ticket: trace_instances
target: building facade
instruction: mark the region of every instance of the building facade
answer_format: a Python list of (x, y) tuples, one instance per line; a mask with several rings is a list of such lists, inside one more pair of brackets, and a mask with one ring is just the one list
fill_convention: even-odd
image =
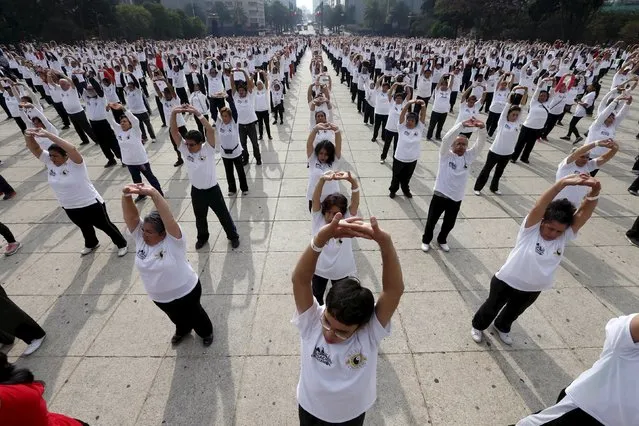
[[(264, 4), (264, 0), (222, 0), (223, 2), (231, 13), (238, 6), (243, 9), (247, 17), (247, 26), (254, 28), (263, 28), (265, 25)], [(200, 8), (207, 10), (211, 2), (203, 0), (161, 0), (161, 3), (168, 8), (184, 10), (188, 13), (188, 7), (193, 4)]]

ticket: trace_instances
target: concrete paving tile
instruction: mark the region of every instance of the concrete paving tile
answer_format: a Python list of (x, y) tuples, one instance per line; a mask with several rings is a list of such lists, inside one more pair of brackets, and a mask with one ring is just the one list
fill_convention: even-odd
[(300, 252), (269, 252), (266, 257), (262, 281), (260, 288), (260, 294), (287, 294), (292, 295), (292, 284), (291, 279), (294, 268), (300, 256)]
[(234, 221), (241, 222), (251, 222), (270, 221), (274, 220), (278, 199), (252, 198), (237, 198), (235, 203), (228, 208)]
[(417, 214), (410, 200), (401, 195), (401, 190), (395, 199), (391, 199), (387, 196), (383, 197), (367, 196), (366, 199), (371, 214), (381, 220), (388, 219), (408, 218), (411, 219), (417, 218)]
[(310, 215), (308, 209), (308, 202), (306, 197), (289, 197), (287, 198), (282, 198), (278, 200), (275, 216), (276, 221), (283, 221), (295, 220), (297, 221), (310, 220)]
[(248, 252), (267, 251), (269, 239), (275, 222), (263, 221), (259, 221), (247, 222), (245, 221), (236, 223), (237, 231), (240, 237), (240, 246), (236, 249), (232, 249), (230, 242), (226, 236), (226, 233), (220, 228), (219, 235), (213, 247), (213, 252), (227, 252), (231, 251), (240, 252)]
[(294, 425), (298, 423), (298, 405), (296, 401), (296, 388), (299, 377), (299, 365), (300, 361), (298, 356), (252, 356), (246, 358), (236, 407), (235, 423), (239, 425), (262, 424)]
[(266, 257), (266, 253), (253, 253), (249, 256), (241, 252), (230, 251), (226, 253), (201, 253), (202, 260), (209, 260), (198, 268), (203, 291), (203, 294), (229, 295), (234, 294), (247, 294), (256, 293), (259, 291), (263, 273), (264, 263)]
[(249, 355), (299, 355), (299, 333), (297, 329), (290, 321), (295, 311), (295, 303), (292, 295), (284, 294), (286, 295), (259, 295), (257, 302), (257, 308), (253, 325), (248, 352)]
[(269, 251), (295, 251), (299, 253), (310, 243), (311, 233), (311, 225), (310, 220), (306, 221), (278, 221), (273, 223), (271, 240), (270, 242)]
[(482, 425), (511, 424), (530, 413), (518, 393), (513, 393), (510, 385), (500, 368), (499, 364), (486, 352), (460, 352), (456, 353), (442, 353), (420, 354), (414, 356), (419, 379), (433, 425)]
[(244, 363), (244, 357), (178, 357), (163, 359), (135, 423), (140, 426), (189, 424), (196, 425), (230, 425), (234, 422), (236, 401), (239, 392), (238, 385)]
[[(81, 419), (94, 425), (134, 425), (138, 413), (142, 407), (146, 395), (160, 364), (160, 358), (137, 358), (125, 357), (123, 358), (84, 358), (48, 407), (52, 412), (61, 412), (73, 417)], [(107, 372), (118, 372), (111, 375)], [(77, 401), (84, 401), (80, 405)]]
[(65, 384), (83, 358), (78, 356), (56, 357), (42, 357), (30, 356), (28, 357), (20, 357), (14, 361), (17, 368), (25, 368), (32, 371), (36, 380), (43, 381), (45, 385), (44, 399), (50, 403)]

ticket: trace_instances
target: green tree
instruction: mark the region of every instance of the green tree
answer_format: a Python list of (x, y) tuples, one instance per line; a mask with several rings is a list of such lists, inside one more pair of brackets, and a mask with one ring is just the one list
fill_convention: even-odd
[(223, 1), (217, 1), (213, 4), (213, 8), (211, 11), (217, 15), (217, 18), (222, 27), (223, 26), (232, 25), (232, 17), (233, 17), (232, 13), (228, 8)]
[(200, 18), (196, 17), (186, 17), (182, 24), (183, 33), (184, 37), (188, 39), (203, 37), (206, 31), (205, 25)]
[(148, 37), (151, 33), (152, 14), (144, 7), (139, 5), (123, 4), (118, 4), (116, 7), (116, 17), (120, 30), (121, 35), (128, 40), (133, 40), (142, 37)]
[(243, 27), (248, 20), (248, 18), (240, 2), (235, 2), (234, 7), (232, 11), (232, 19), (233, 25), (237, 28)]
[(172, 30), (173, 23), (168, 9), (166, 9), (162, 4), (151, 2), (145, 2), (143, 6), (151, 15), (151, 37), (157, 39), (167, 39), (173, 37), (173, 28)]
[(384, 22), (386, 15), (385, 11), (382, 4), (377, 0), (367, 0), (364, 12), (364, 19), (369, 28), (374, 29), (382, 28), (381, 27)]
[(396, 25), (400, 28), (408, 28), (410, 23), (408, 17), (411, 13), (411, 10), (408, 6), (403, 0), (399, 0), (398, 2), (394, 4), (390, 12), (390, 20), (393, 25)]

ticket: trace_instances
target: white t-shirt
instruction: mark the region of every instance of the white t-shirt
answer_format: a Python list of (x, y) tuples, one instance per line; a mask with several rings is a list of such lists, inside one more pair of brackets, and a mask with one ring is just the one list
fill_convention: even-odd
[(129, 130), (125, 131), (117, 124), (115, 122), (112, 114), (107, 114), (107, 119), (115, 133), (121, 152), (122, 162), (126, 165), (142, 165), (149, 162), (147, 153), (142, 142), (139, 121), (128, 109), (125, 113), (132, 126)]
[(409, 129), (405, 124), (398, 124), (398, 136), (397, 147), (394, 156), (395, 159), (404, 162), (410, 162), (417, 161), (421, 154), (421, 142), (425, 126), (420, 121), (413, 129)]
[[(589, 160), (584, 166), (580, 167), (574, 162), (568, 164), (566, 157), (558, 166), (556, 174), (556, 182), (563, 178), (572, 174), (583, 174), (581, 173), (589, 174), (594, 170), (598, 168), (596, 159)], [(555, 200), (564, 198), (568, 199), (571, 203), (577, 207), (579, 207), (584, 198), (589, 191), (589, 187), (585, 186), (565, 186), (554, 199)]]
[(255, 111), (269, 111), (269, 92), (265, 89), (261, 90), (255, 89), (255, 103), (254, 107)]
[(77, 90), (73, 87), (71, 87), (67, 90), (60, 90), (60, 94), (64, 108), (68, 114), (74, 114), (82, 112), (83, 108), (80, 102)]
[(217, 185), (215, 166), (215, 149), (207, 142), (202, 143), (200, 151), (193, 153), (189, 152), (188, 148), (184, 143), (184, 139), (182, 139), (178, 148), (181, 153), (187, 168), (187, 173), (192, 186), (198, 189), (209, 189)]
[(431, 111), (439, 113), (448, 113), (450, 109), (450, 96), (451, 92), (450, 89), (444, 91), (437, 89), (433, 92), (433, 107)]
[(529, 292), (543, 291), (552, 288), (555, 272), (563, 257), (566, 243), (577, 237), (570, 226), (560, 237), (550, 241), (544, 240), (540, 233), (541, 221), (529, 228), (525, 228), (527, 216), (523, 221), (518, 234), (516, 242), (505, 263), (495, 275), (499, 279), (505, 282), (510, 286), (518, 290)]
[(566, 389), (566, 394), (584, 411), (605, 425), (626, 426), (635, 426), (639, 424), (639, 411), (636, 406), (639, 399), (639, 382), (636, 377), (639, 370), (639, 344), (633, 341), (630, 331), (630, 323), (637, 313), (612, 319), (605, 326), (606, 336), (602, 352), (599, 359), (592, 366), (573, 381)]
[(246, 97), (241, 97), (236, 93), (233, 97), (235, 104), (238, 116), (237, 120), (238, 124), (249, 124), (257, 121), (257, 117), (255, 113), (254, 100), (254, 94), (247, 92)]
[[(469, 107), (467, 103), (461, 104), (455, 124), (462, 123), (474, 117), (479, 117), (479, 111), (480, 103), (476, 102), (473, 107)], [(461, 133), (472, 133), (475, 128), (462, 127)]]
[(398, 132), (398, 128), (399, 120), (400, 115), (405, 103), (398, 104), (393, 101), (389, 108), (388, 117), (385, 128), (387, 131)]
[[(322, 175), (329, 170), (339, 170), (335, 168), (338, 162), (336, 158), (332, 165), (320, 162), (314, 152), (313, 152), (308, 159), (309, 173), (309, 177), (307, 191), (307, 200), (312, 200), (316, 185)], [(326, 196), (339, 191), (339, 185), (337, 181), (328, 181), (324, 184), (320, 200), (323, 201)]]
[(377, 89), (375, 96), (375, 104), (374, 106), (375, 114), (382, 115), (389, 115), (390, 102), (391, 102), (388, 98), (388, 92), (384, 93), (381, 89)]
[(51, 160), (48, 151), (43, 150), (39, 158), (40, 161), (44, 163), (48, 171), (48, 181), (53, 191), (61, 206), (65, 209), (75, 209), (89, 206), (97, 202), (104, 203), (104, 201), (93, 185), (89, 177), (85, 160), (80, 164), (76, 164), (70, 159), (60, 166), (56, 166)]
[[(352, 239), (348, 238), (340, 239), (331, 239), (324, 247), (318, 259), (316, 266), (315, 274), (322, 277), (332, 280), (338, 280), (350, 276), (355, 276), (357, 273), (352, 247)], [(319, 231), (326, 223), (321, 210), (317, 212), (312, 212), (312, 236), (316, 235)], [(351, 217), (347, 211), (345, 218)]]
[[(240, 143), (238, 124), (232, 120), (227, 124), (223, 122), (219, 114), (216, 122), (217, 140), (216, 147), (219, 147), (219, 151), (222, 158), (236, 158), (242, 154), (243, 149)], [(224, 150), (233, 150), (228, 153)]]
[(182, 238), (177, 239), (166, 232), (166, 238), (154, 246), (150, 246), (145, 243), (143, 237), (143, 221), (141, 217), (137, 227), (131, 234), (136, 242), (136, 255), (135, 264), (138, 270), (145, 289), (151, 300), (161, 303), (167, 303), (180, 298), (190, 293), (197, 284), (198, 277), (187, 260), (186, 253), (186, 238), (181, 227)]
[[(581, 98), (581, 102), (588, 104), (591, 107), (595, 99), (596, 93), (593, 91), (586, 94)], [(575, 110), (574, 117), (584, 117), (586, 114), (586, 108), (581, 105), (578, 105)]]
[(384, 329), (374, 313), (367, 324), (360, 328), (346, 341), (335, 344), (328, 344), (324, 338), (321, 318), (325, 310), (325, 305), (321, 307), (315, 299), (313, 306), (303, 313), (296, 313), (291, 322), (300, 330), (301, 346), (301, 360), (300, 377), (297, 388), (297, 398), (299, 405), (312, 415), (327, 422), (340, 423), (353, 419), (370, 409), (376, 400), (376, 370), (379, 344), (383, 338), (390, 335), (391, 328), (390, 323)]

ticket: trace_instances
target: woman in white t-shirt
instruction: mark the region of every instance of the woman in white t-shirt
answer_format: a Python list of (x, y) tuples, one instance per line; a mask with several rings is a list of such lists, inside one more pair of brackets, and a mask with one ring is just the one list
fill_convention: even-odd
[[(325, 225), (332, 222), (335, 213), (341, 213), (345, 218), (357, 216), (360, 198), (360, 190), (357, 180), (353, 178), (350, 172), (339, 172), (328, 170), (319, 179), (314, 189), (311, 212), (311, 221), (312, 235), (314, 235)], [(324, 294), (329, 280), (333, 283), (351, 276), (355, 276), (357, 272), (350, 239), (330, 240), (320, 255), (312, 281), (313, 295), (320, 306), (324, 304)], [(330, 182), (337, 183), (341, 180), (348, 182), (351, 187), (351, 202), (349, 207), (347, 197), (338, 191), (328, 195), (321, 200), (325, 184)]]
[(386, 141), (385, 134), (385, 129), (391, 104), (389, 95), (390, 83), (383, 81), (384, 75), (378, 78), (376, 85), (376, 89), (374, 101), (374, 116), (375, 114), (373, 136), (371, 140), (372, 142), (376, 142), (381, 127), (382, 130), (382, 140)]
[[(310, 212), (312, 208), (312, 204), (313, 194), (318, 181), (325, 172), (334, 170), (341, 157), (342, 140), (339, 129), (335, 124), (329, 123), (320, 124), (316, 125), (310, 133), (307, 139), (307, 153), (309, 173), (309, 177), (307, 189), (307, 198)], [(324, 186), (324, 190), (321, 197), (321, 202), (328, 195), (332, 193), (339, 192), (339, 186), (337, 181), (333, 181)], [(318, 132), (332, 130), (335, 137), (335, 143), (327, 139), (316, 142)]]
[[(591, 216), (597, 204), (601, 187), (599, 181), (586, 174), (568, 176), (558, 181), (543, 193), (522, 223), (514, 247), (505, 263), (493, 277), (490, 284), (490, 292), (488, 298), (475, 314), (472, 321), (471, 336), (475, 342), (480, 343), (483, 338), (483, 331), (494, 321), (494, 327), (502, 341), (508, 345), (512, 345), (513, 341), (510, 335), (511, 325), (528, 307), (532, 305), (542, 291), (552, 288), (554, 281), (554, 274), (562, 259), (567, 242), (576, 238), (577, 233), (585, 224)], [(555, 200), (556, 196), (567, 186), (585, 186), (591, 189), (578, 209), (567, 199)]]
[[(363, 425), (366, 411), (372, 407), (376, 399), (377, 362), (379, 346), (383, 338), (389, 336), (391, 328), (390, 320), (398, 305), (404, 289), (401, 267), (390, 235), (381, 229), (373, 216), (368, 225), (359, 218), (353, 217), (343, 220), (341, 212), (336, 212), (331, 222), (321, 227), (300, 257), (292, 276), (293, 288), (296, 310), (292, 323), (299, 329), (301, 343), (300, 374), (297, 390), (300, 424), (305, 425), (340, 423), (357, 426)], [(355, 277), (348, 277), (333, 284), (328, 292), (325, 305), (321, 307), (313, 295), (311, 283), (321, 254), (330, 241), (343, 240), (354, 237), (374, 240), (379, 245), (382, 259), (382, 291), (376, 303), (372, 292)]]
[[(397, 191), (401, 188), (404, 195), (408, 198), (412, 198), (412, 194), (410, 191), (410, 182), (418, 160), (421, 155), (421, 143), (425, 126), (426, 108), (425, 101), (421, 100), (414, 100), (406, 103), (401, 111), (398, 122), (398, 136), (397, 148), (394, 153), (392, 173), (392, 177), (389, 189), (390, 193), (390, 198), (394, 198)], [(413, 112), (408, 112), (413, 105), (420, 105), (420, 110), (419, 115)]]
[(439, 81), (432, 95), (433, 100), (433, 104), (427, 132), (427, 139), (432, 142), (433, 130), (435, 133), (435, 139), (439, 141), (441, 138), (441, 133), (450, 108), (451, 86), (455, 77), (451, 74), (444, 74)]
[(265, 72), (261, 71), (259, 72), (260, 80), (257, 81), (254, 93), (255, 105), (255, 112), (258, 120), (258, 139), (263, 140), (264, 129), (265, 129), (269, 140), (272, 140), (269, 118), (269, 106), (270, 102), (269, 95), (269, 83)]
[(228, 196), (234, 196), (237, 192), (237, 186), (234, 173), (234, 168), (237, 172), (240, 188), (243, 194), (248, 193), (248, 186), (245, 171), (242, 162), (242, 153), (243, 149), (240, 142), (238, 126), (232, 115), (232, 110), (228, 107), (221, 108), (216, 122), (217, 138), (219, 142), (219, 151), (223, 161), (228, 185)]
[[(150, 185), (140, 184), (129, 184), (124, 187), (122, 197), (123, 217), (129, 232), (136, 241), (136, 255), (135, 264), (145, 289), (150, 298), (170, 319), (176, 327), (171, 343), (177, 346), (193, 329), (202, 338), (204, 346), (211, 346), (214, 337), (212, 324), (200, 301), (202, 290), (198, 276), (187, 260), (186, 239), (180, 226), (175, 219), (167, 202), (160, 193)], [(151, 197), (156, 209), (142, 218), (132, 198), (133, 194), (143, 197)]]
[(517, 426), (563, 425), (598, 426), (604, 425), (631, 426), (639, 425), (639, 411), (635, 405), (639, 397), (639, 388), (636, 373), (639, 368), (639, 314), (635, 313), (630, 315), (622, 316), (610, 320), (605, 327), (605, 339), (599, 359), (587, 370), (580, 375), (567, 387), (561, 391), (555, 405), (518, 421)]
[(380, 163), (384, 163), (391, 145), (391, 142), (393, 146), (393, 153), (395, 152), (397, 145), (398, 135), (398, 125), (401, 112), (406, 104), (405, 93), (401, 92), (394, 92), (397, 83), (395, 83), (388, 96), (392, 100), (388, 111), (388, 115), (385, 127), (384, 143), (380, 159)]
[[(455, 124), (462, 123), (468, 120), (477, 118), (479, 115), (479, 109), (480, 105), (476, 96), (471, 94), (467, 98), (460, 106)], [(474, 128), (464, 128), (460, 134), (468, 138), (472, 137), (472, 132)]]
[(592, 84), (587, 86), (585, 94), (580, 99), (575, 101), (577, 106), (568, 127), (568, 135), (559, 138), (570, 142), (572, 133), (577, 137), (573, 144), (577, 144), (583, 140), (576, 126), (581, 119), (586, 116), (586, 111), (593, 105), (596, 95), (595, 88)]
[[(91, 182), (84, 159), (74, 145), (46, 130), (40, 129), (27, 129), (25, 136), (27, 148), (47, 167), (49, 184), (61, 206), (71, 221), (79, 227), (84, 237), (85, 245), (79, 254), (83, 256), (91, 253), (99, 247), (99, 242), (96, 235), (95, 228), (99, 229), (106, 233), (117, 247), (119, 257), (125, 256), (128, 250), (126, 240), (116, 226), (111, 222), (106, 209), (106, 204)], [(43, 150), (36, 140), (36, 138), (49, 138), (53, 143), (49, 145), (47, 150)]]
[[(494, 140), (489, 149), (485, 164), (477, 178), (474, 187), (474, 191), (475, 195), (481, 195), (481, 191), (487, 182), (493, 167), (495, 170), (490, 186), (490, 191), (496, 195), (501, 195), (499, 188), (499, 181), (511, 157), (518, 139), (519, 133), (521, 126), (521, 108), (516, 105), (511, 105), (507, 103), (500, 114), (496, 126), (496, 135)], [(493, 102), (497, 99), (499, 90), (497, 90), (493, 98)]]
[(247, 145), (247, 137), (251, 142), (253, 151), (253, 155), (256, 161), (256, 165), (262, 165), (260, 147), (258, 142), (256, 124), (258, 120), (255, 110), (255, 89), (253, 80), (244, 69), (233, 69), (233, 73), (243, 73), (245, 81), (231, 79), (232, 95), (237, 113), (237, 119), (240, 138), (240, 142), (243, 148), (242, 157), (244, 166), (249, 164), (249, 155)]

